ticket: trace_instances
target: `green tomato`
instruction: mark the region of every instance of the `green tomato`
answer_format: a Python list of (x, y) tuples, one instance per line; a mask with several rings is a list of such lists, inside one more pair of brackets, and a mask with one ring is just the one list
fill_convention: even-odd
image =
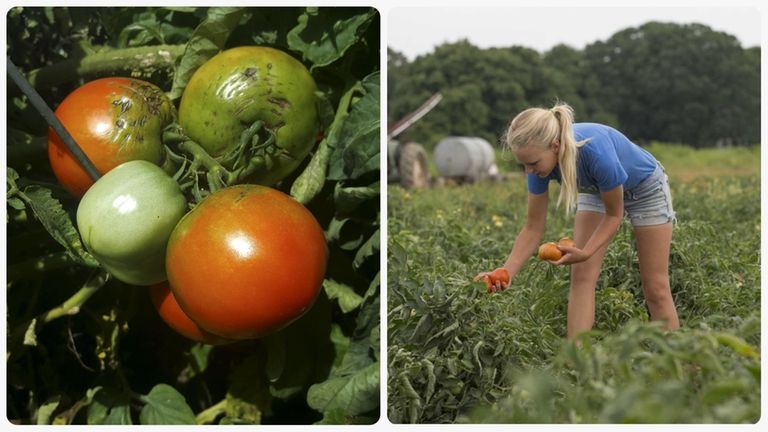
[(137, 160), (121, 164), (103, 176), (85, 193), (77, 209), (77, 225), (86, 248), (108, 272), (125, 283), (136, 285), (151, 285), (166, 280), (165, 263), (166, 248), (171, 232), (187, 210), (186, 201), (178, 184), (159, 167), (147, 161)]
[(318, 127), (318, 117), (316, 105), (316, 85), (306, 66), (291, 56), (274, 48), (255, 46), (244, 46), (230, 49), (222, 52), (212, 58), (195, 71), (183, 93), (179, 109), (179, 122), (188, 136), (200, 145), (213, 157), (220, 158), (236, 147), (244, 130), (258, 120), (264, 121), (264, 127), (275, 135), (275, 143), (262, 150), (263, 154), (254, 156), (263, 162), (261, 167), (249, 178), (249, 182), (270, 185), (280, 181), (296, 168), (307, 155), (316, 142)]

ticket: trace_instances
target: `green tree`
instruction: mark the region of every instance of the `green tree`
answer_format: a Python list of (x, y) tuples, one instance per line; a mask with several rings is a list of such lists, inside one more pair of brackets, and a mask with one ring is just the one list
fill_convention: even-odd
[(760, 140), (760, 47), (744, 49), (734, 37), (700, 24), (685, 25), (650, 22), (641, 26), (620, 31), (604, 41), (598, 41), (580, 50), (561, 44), (542, 54), (529, 48), (519, 46), (479, 49), (466, 40), (440, 45), (433, 52), (409, 61), (401, 54), (389, 49), (389, 121), (393, 122), (417, 107), (436, 91), (442, 92), (446, 98), (435, 109), (406, 132), (407, 137), (431, 146), (446, 135), (464, 135), (481, 136), (495, 143), (513, 116), (529, 106), (549, 106), (556, 100), (562, 100), (574, 107), (577, 121), (601, 122), (618, 128), (639, 143), (657, 140), (701, 146), (754, 144)]
[(742, 143), (758, 142), (759, 138), (751, 124), (759, 122), (759, 91), (755, 91), (759, 85), (759, 69), (733, 36), (715, 31), (702, 24), (683, 25), (664, 23), (650, 22), (639, 27), (626, 29), (615, 34), (606, 41), (586, 46), (585, 53), (590, 70), (601, 84), (590, 97), (600, 99), (607, 110), (615, 113), (621, 128), (629, 136), (640, 141), (655, 139), (682, 143), (697, 146), (710, 146), (721, 142)]

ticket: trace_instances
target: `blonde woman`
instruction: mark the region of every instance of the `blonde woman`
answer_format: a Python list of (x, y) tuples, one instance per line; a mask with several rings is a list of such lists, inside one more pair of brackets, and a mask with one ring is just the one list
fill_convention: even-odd
[[(567, 335), (571, 338), (593, 327), (595, 312), (595, 289), (607, 247), (627, 213), (636, 239), (642, 285), (651, 319), (664, 321), (667, 329), (678, 329), (679, 321), (670, 288), (668, 269), (669, 254), (675, 215), (667, 177), (663, 168), (650, 153), (633, 143), (617, 130), (598, 123), (574, 123), (573, 110), (568, 104), (558, 103), (552, 109), (530, 108), (520, 113), (511, 121), (505, 138), (506, 144), (524, 166), (527, 174), (528, 200), (527, 221), (517, 237), (511, 252), (503, 266), (508, 271), (511, 281), (538, 246), (544, 233), (548, 204), (548, 187), (551, 179), (561, 184), (557, 204), (564, 206), (567, 214), (576, 209), (574, 232), (575, 247), (559, 246), (564, 256), (553, 264), (571, 266), (571, 279), (568, 302)], [(507, 288), (508, 283), (494, 279), (490, 290), (497, 292)], [(481, 272), (474, 279), (481, 280), (491, 272)]]

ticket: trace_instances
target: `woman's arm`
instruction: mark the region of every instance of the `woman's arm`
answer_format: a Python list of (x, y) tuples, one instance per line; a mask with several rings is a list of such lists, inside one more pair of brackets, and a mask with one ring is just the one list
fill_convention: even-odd
[[(511, 281), (519, 271), (527, 260), (535, 250), (543, 234), (546, 220), (548, 200), (548, 193), (544, 193), (536, 195), (529, 192), (528, 197), (527, 218), (526, 223), (519, 233), (516, 239), (512, 250), (503, 266), (509, 274), (509, 281)], [(508, 284), (489, 275), (493, 272), (482, 272), (475, 276), (474, 281), (483, 279), (488, 285), (488, 292), (499, 292), (507, 288)]]
[(588, 260), (594, 253), (611, 240), (617, 231), (621, 223), (624, 211), (623, 196), (623, 186), (620, 185), (606, 192), (601, 192), (601, 197), (605, 207), (606, 213), (597, 228), (582, 249), (564, 246), (559, 247), (565, 254), (561, 259), (553, 263), (558, 265), (565, 264), (572, 264)]
[(548, 193), (536, 194), (528, 193), (527, 221), (519, 233), (514, 243), (513, 248), (504, 264), (504, 268), (506, 268), (510, 275), (510, 279), (513, 279), (525, 263), (536, 250), (545, 230), (548, 201)]

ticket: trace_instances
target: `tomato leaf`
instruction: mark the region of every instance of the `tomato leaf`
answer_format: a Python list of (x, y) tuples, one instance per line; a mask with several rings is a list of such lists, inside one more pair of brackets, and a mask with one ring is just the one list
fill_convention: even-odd
[(185, 379), (190, 379), (204, 372), (207, 368), (209, 360), (209, 356), (213, 346), (208, 344), (196, 343), (190, 348), (189, 352), (185, 355), (187, 362), (186, 366), (182, 373)]
[(311, 386), (308, 392), (307, 401), (312, 408), (322, 412), (332, 412), (336, 410), (340, 410), (345, 413), (345, 418), (366, 413), (377, 408), (379, 404), (379, 398), (380, 364), (376, 361), (366, 367), (346, 376), (336, 377), (322, 383)]
[(168, 44), (183, 43), (189, 39), (192, 33), (189, 28), (176, 26), (169, 22), (173, 12), (167, 8), (158, 8), (153, 11), (138, 13), (133, 17), (134, 21), (122, 29), (118, 37), (117, 46), (121, 48), (129, 46), (143, 46), (155, 44)]
[(335, 358), (333, 366), (336, 367), (340, 366), (350, 345), (351, 341), (350, 338), (344, 335), (343, 331), (339, 325), (334, 323), (331, 329), (330, 339), (333, 344), (335, 352)]
[(43, 403), (38, 409), (36, 415), (36, 421), (37, 425), (46, 425), (51, 424), (51, 417), (56, 409), (57, 409), (61, 401), (61, 396), (56, 396)]
[(24, 202), (20, 199), (15, 197), (7, 199), (7, 203), (8, 205), (16, 210), (24, 210), (25, 208)]
[(328, 65), (343, 57), (346, 51), (361, 40), (362, 35), (378, 13), (375, 9), (369, 9), (364, 13), (345, 18), (340, 15), (346, 12), (342, 9), (333, 13), (319, 13), (317, 7), (308, 7), (298, 19), (299, 24), (287, 33), (287, 40), (289, 48), (295, 51), (301, 52), (304, 60), (312, 63), (311, 70)]
[(380, 248), (380, 231), (376, 230), (365, 242), (358, 250), (354, 258), (353, 263), (353, 267), (357, 269), (361, 266), (366, 259), (370, 257), (379, 252)]
[(341, 231), (344, 226), (350, 219), (348, 218), (341, 219), (333, 218), (329, 223), (325, 231), (325, 238), (328, 243), (334, 242), (340, 239), (341, 235)]
[[(321, 292), (314, 304), (307, 313), (290, 325), (265, 339), (265, 346), (268, 351), (267, 368), (267, 374), (272, 373), (270, 377), (270, 392), (274, 398), (286, 400), (306, 390), (308, 386), (325, 378), (334, 360), (334, 349), (329, 337), (332, 331), (331, 326), (331, 320), (334, 313), (331, 302), (325, 294)], [(279, 377), (275, 376), (275, 372), (280, 372)]]
[(319, 91), (315, 92), (317, 103), (316, 103), (319, 121), (321, 126), (321, 132), (328, 136), (328, 131), (336, 116), (336, 112), (330, 100), (330, 94), (326, 91)]
[(73, 419), (79, 412), (83, 408), (91, 404), (96, 393), (98, 393), (101, 387), (96, 387), (87, 390), (84, 397), (74, 403), (71, 407), (64, 411), (59, 413), (52, 422), (54, 425), (58, 425), (65, 424), (63, 425), (71, 424)]
[(69, 217), (58, 200), (53, 198), (50, 190), (39, 186), (28, 186), (20, 195), (30, 207), (35, 215), (54, 240), (64, 247), (69, 254), (81, 264), (91, 267), (97, 267), (98, 263), (92, 255), (85, 250), (78, 233)]
[(192, 410), (188, 405), (184, 397), (175, 389), (169, 385), (165, 384), (158, 384), (151, 389), (149, 393), (141, 398), (146, 404), (142, 409), (140, 413), (140, 421), (142, 425), (163, 424), (195, 424), (195, 416)]
[[(359, 206), (367, 202), (372, 199), (380, 196), (380, 182), (375, 182), (368, 186), (358, 187), (343, 187), (343, 183), (337, 183), (334, 190), (334, 201), (337, 214), (350, 214)], [(379, 203), (370, 203), (378, 207)]]
[(189, 80), (197, 69), (204, 63), (224, 48), (227, 39), (231, 33), (237, 26), (244, 12), (242, 8), (215, 7), (208, 9), (206, 18), (194, 31), (189, 41), (175, 73), (172, 88), (168, 96), (172, 101), (180, 98)]
[(291, 186), (290, 195), (303, 204), (306, 204), (321, 191), (325, 183), (326, 173), (330, 151), (327, 140), (323, 139), (307, 166)]
[(26, 346), (37, 346), (37, 335), (36, 331), (37, 327), (37, 318), (33, 318), (30, 322), (25, 331), (24, 335), (23, 344)]
[(93, 425), (129, 425), (133, 424), (130, 416), (129, 395), (110, 388), (100, 388), (94, 397), (92, 402), (89, 406), (87, 417), (88, 424)]
[(342, 312), (347, 313), (356, 309), (359, 307), (363, 300), (361, 296), (355, 292), (353, 288), (349, 286), (330, 279), (325, 279), (323, 282), (323, 288), (330, 299), (337, 299)]
[(330, 375), (326, 381), (311, 386), (307, 396), (307, 402), (313, 408), (324, 413), (324, 421), (329, 422), (334, 418), (333, 411), (344, 410), (346, 422), (353, 420), (355, 416), (371, 411), (378, 406), (379, 387), (378, 336), (377, 328), (379, 324), (380, 296), (369, 297), (370, 301), (365, 301), (359, 309), (355, 322), (355, 329), (348, 342), (337, 336), (337, 355), (343, 355), (341, 361), (337, 357)]
[(331, 155), (328, 179), (335, 180), (355, 179), (371, 171), (379, 170), (380, 138), (380, 103), (380, 72), (374, 72), (361, 82), (366, 93), (351, 108), (348, 115), (345, 119)]

